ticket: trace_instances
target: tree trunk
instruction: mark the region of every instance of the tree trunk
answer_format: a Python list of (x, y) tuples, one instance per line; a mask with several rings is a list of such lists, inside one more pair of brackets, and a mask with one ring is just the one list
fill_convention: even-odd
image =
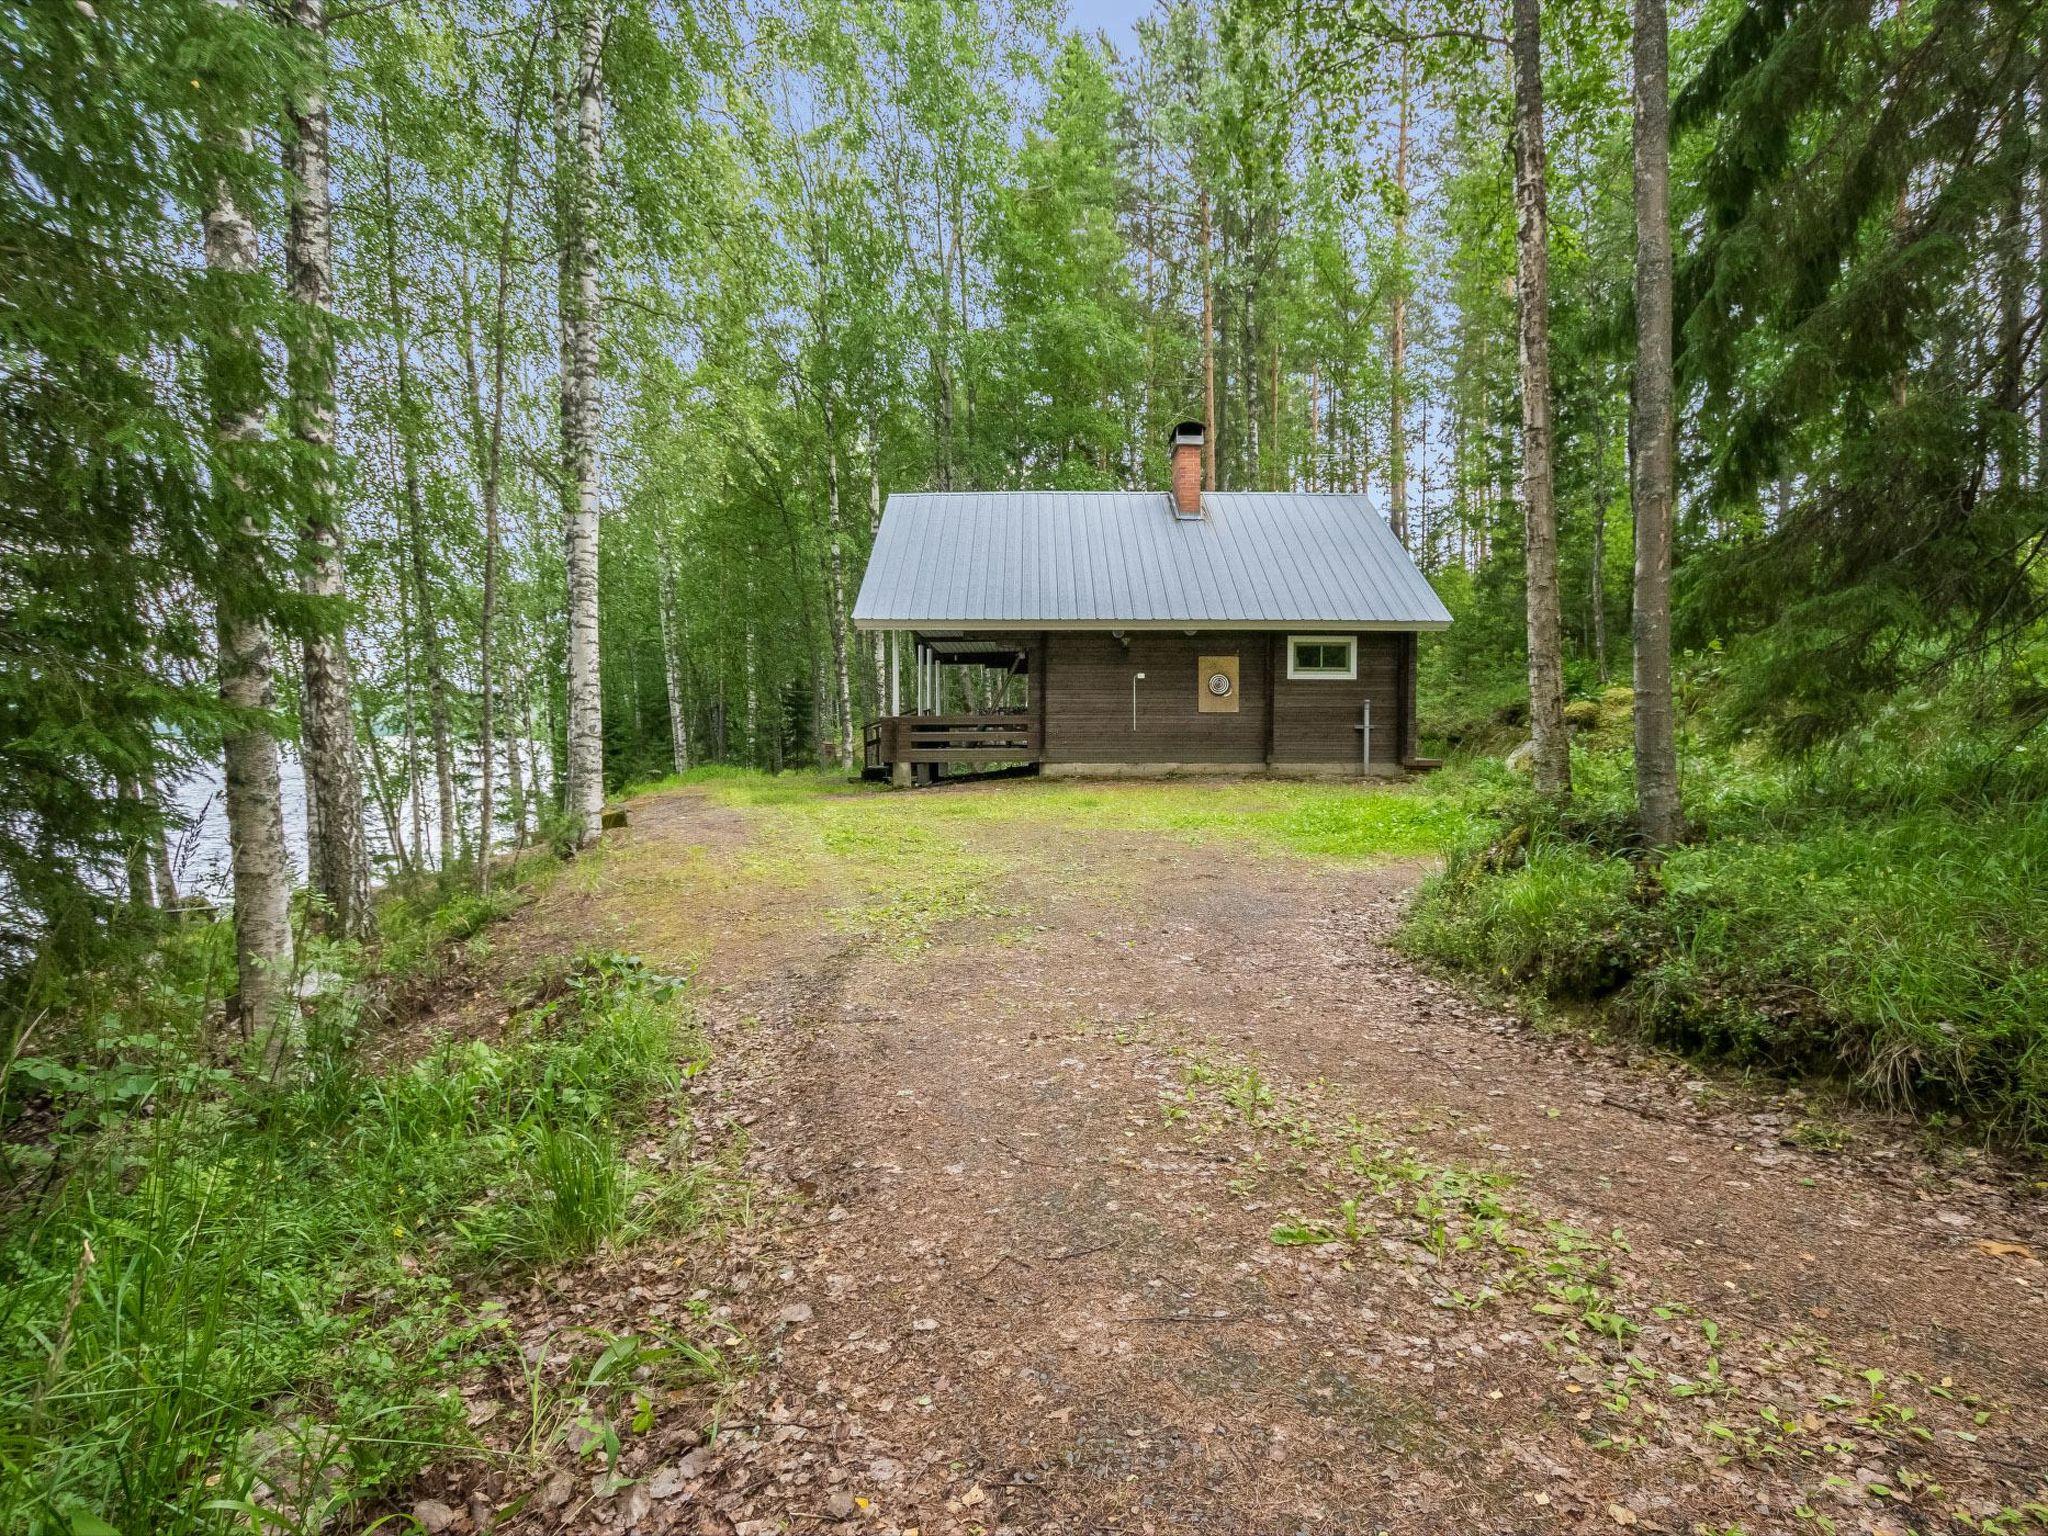
[[(123, 850), (124, 868), (129, 904), (136, 909), (146, 909), (154, 904), (150, 881), (150, 870), (145, 839), (140, 833), (132, 833), (125, 839)], [(123, 801), (139, 806), (143, 803), (137, 780), (123, 773), (117, 780), (118, 794)]]
[[(507, 332), (515, 207), (532, 61), (541, 35), (537, 25), (526, 56), (514, 106), (505, 162), (497, 246), (492, 334), (492, 399), (483, 478), (485, 541), (479, 632), (479, 829), (476, 876), (479, 891), (489, 890), (494, 828), (495, 689), (493, 673), (498, 564), (500, 555), (500, 509), (505, 416)], [(516, 782), (512, 797), (520, 799)]]
[(750, 603), (743, 640), (744, 725), (745, 729), (746, 759), (748, 766), (759, 767), (761, 761), (759, 749), (759, 696), (757, 675), (755, 634)]
[(1606, 467), (1609, 437), (1604, 384), (1595, 419), (1595, 467), (1593, 476), (1590, 592), (1592, 636), (1598, 680), (1604, 687), (1609, 681), (1609, 675), (1604, 575), (1605, 557), (1605, 525), (1608, 506)]
[[(1389, 426), (1389, 502), (1391, 531), (1405, 547), (1409, 541), (1407, 493), (1407, 457), (1405, 371), (1407, 350), (1407, 256), (1409, 156), (1411, 123), (1410, 58), (1406, 44), (1401, 45), (1395, 173), (1397, 203), (1394, 224), (1394, 266), (1390, 321)], [(1401, 24), (1406, 25), (1405, 6)]]
[(402, 833), (399, 803), (393, 792), (377, 734), (373, 727), (364, 732), (372, 789), (380, 809), (387, 839), (399, 869), (410, 873), (414, 866)]
[(353, 728), (352, 684), (343, 613), (346, 590), (342, 524), (335, 511), (332, 468), (335, 447), (334, 352), (331, 332), (332, 244), (325, 0), (292, 0), (291, 23), (310, 65), (305, 81), (289, 101), (285, 167), (289, 201), (286, 265), (287, 287), (296, 309), (290, 357), (291, 422), (304, 462), (303, 591), (317, 602), (316, 627), (302, 642), (301, 730), (308, 811), (310, 883), (324, 910), (315, 918), (336, 937), (361, 940), (373, 932), (368, 889), (368, 860)]
[(1562, 634), (1554, 489), (1551, 384), (1548, 319), (1547, 209), (1541, 45), (1541, 0), (1515, 0), (1512, 39), (1515, 105), (1515, 182), (1519, 339), (1522, 406), (1522, 492), (1525, 511), (1528, 667), (1535, 784), (1540, 793), (1558, 799), (1569, 796), (1571, 785), (1569, 743), (1563, 716)]
[(1205, 185), (1199, 193), (1201, 236), (1200, 274), (1202, 293), (1202, 359), (1204, 402), (1204, 490), (1218, 490), (1217, 470), (1216, 371), (1214, 299), (1212, 261), (1213, 229), (1210, 195)]
[(829, 410), (825, 415), (827, 478), (828, 625), (830, 630), (834, 696), (837, 712), (837, 753), (840, 769), (849, 771), (853, 764), (853, 720), (846, 622), (846, 587), (841, 508), (840, 464), (837, 445), (832, 436), (832, 420)]
[(1632, 501), (1635, 536), (1634, 615), (1635, 764), (1639, 823), (1645, 840), (1658, 848), (1676, 842), (1684, 830), (1677, 769), (1671, 659), (1671, 588), (1674, 532), (1673, 263), (1669, 200), (1669, 146), (1668, 25), (1665, 0), (1634, 0), (1634, 188), (1636, 248), (1634, 287), (1638, 335), (1632, 395)]
[(180, 898), (169, 848), (166, 816), (167, 808), (153, 771), (145, 771), (141, 781), (141, 786), (154, 818), (149, 850), (152, 864), (157, 906), (167, 910), (176, 906)]
[(658, 531), (657, 544), (660, 614), (666, 691), (669, 711), (672, 762), (675, 773), (685, 773), (690, 767), (689, 735), (684, 687), (684, 666), (677, 601), (677, 587), (666, 531)]
[(438, 865), (446, 867), (457, 837), (450, 716), (445, 657), (432, 600), (425, 523), (425, 503), (418, 452), (409, 342), (409, 325), (400, 290), (397, 215), (388, 124), (383, 124), (382, 190), (385, 218), (385, 274), (395, 356), (399, 448), (406, 519), (405, 534), (422, 666), (425, 673), (438, 805)]
[[(528, 753), (528, 803), (536, 808), (544, 805), (539, 754), (533, 750), (536, 739), (532, 679), (530, 671), (523, 675), (521, 692), (522, 706), (523, 737)], [(539, 811), (522, 807), (520, 814), (520, 831), (523, 840), (540, 819)], [(553, 792), (554, 786), (549, 785), (549, 793)]]
[(413, 858), (410, 866), (416, 870), (423, 866), (427, 851), (423, 803), (420, 791), (421, 776), (418, 743), (416, 690), (413, 664), (411, 583), (401, 574), (398, 586), (401, 649), (403, 662), (403, 738), (406, 799), (411, 821)]
[[(868, 431), (868, 450), (866, 455), (868, 531), (870, 549), (881, 520), (882, 502), (879, 469), (880, 438), (879, 423), (871, 418)], [(888, 670), (883, 634), (878, 631), (873, 634), (875, 698), (873, 714), (878, 718), (887, 712)]]
[(1279, 340), (1276, 332), (1269, 340), (1270, 355), (1268, 417), (1270, 423), (1268, 449), (1271, 467), (1268, 477), (1268, 489), (1275, 491), (1285, 489), (1286, 466), (1284, 462), (1281, 431), (1281, 368)]
[[(274, 1074), (295, 1051), (298, 1033), (292, 983), (293, 940), (289, 917), (292, 872), (285, 840), (278, 742), (265, 715), (274, 708), (274, 645), (267, 605), (279, 584), (262, 533), (242, 502), (248, 495), (237, 464), (261, 439), (265, 428), (258, 344), (251, 333), (235, 325), (217, 344), (211, 361), (215, 446), (222, 462), (218, 485), (230, 504), (220, 590), (214, 594), (221, 698), (232, 713), (223, 737), (225, 811), (231, 855), (237, 985), (231, 1013), (246, 1038), (258, 1043), (266, 1069)], [(204, 255), (209, 272), (236, 286), (253, 280), (262, 262), (255, 229), (223, 185), (203, 217)]]
[(561, 404), (569, 638), (567, 668), (568, 750), (568, 811), (578, 848), (593, 845), (600, 836), (604, 797), (599, 632), (599, 517), (597, 471), (599, 332), (597, 201), (603, 125), (602, 58), (605, 24), (599, 0), (585, 0), (573, 84), (574, 132), (565, 124), (566, 157), (564, 162), (561, 317)]
[(516, 849), (526, 842), (526, 796), (515, 714), (505, 740), (508, 800), (508, 810), (512, 827), (512, 846)]
[[(2038, 198), (2037, 225), (2041, 232), (2037, 278), (2037, 306), (2048, 312), (2048, 164), (2044, 164), (2037, 173), (2036, 193)], [(2048, 395), (2036, 401), (2036, 459), (2033, 485), (2037, 490), (2048, 486)], [(2048, 41), (2041, 45), (2036, 84), (2037, 126), (2041, 141), (2048, 144)], [(2040, 355), (2048, 358), (2048, 344), (2042, 344)]]

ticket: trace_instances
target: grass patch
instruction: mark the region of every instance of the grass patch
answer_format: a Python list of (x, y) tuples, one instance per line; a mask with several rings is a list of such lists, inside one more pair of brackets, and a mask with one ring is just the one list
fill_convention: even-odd
[[(175, 937), (106, 1011), (85, 1016), (64, 1052), (18, 1060), (0, 1095), (8, 1178), (0, 1266), (0, 1529), (24, 1534), (315, 1529), (468, 1439), (454, 1378), (486, 1353), (514, 1347), (489, 1293), (529, 1271), (692, 1215), (687, 1182), (655, 1181), (627, 1163), (626, 1145), (701, 1056), (673, 983), (618, 955), (580, 962), (556, 998), (516, 1019), (501, 1043), (454, 1043), (407, 1067), (380, 1074), (363, 1067), (353, 991), (330, 990), (310, 1013), (305, 1068), (274, 1088), (214, 1065), (203, 1046), (226, 926)], [(401, 917), (399, 931), (447, 940), (475, 932), (497, 907), (463, 901)]]
[(792, 805), (808, 804), (821, 799), (848, 799), (872, 796), (884, 787), (866, 780), (850, 780), (837, 770), (793, 770), (777, 774), (753, 768), (713, 764), (631, 786), (626, 793), (630, 796), (688, 787), (704, 789), (715, 803), (731, 806)]
[[(1217, 779), (1134, 781), (1014, 780), (933, 792), (883, 793), (827, 775), (704, 769), (647, 788), (696, 787), (716, 804), (744, 811), (750, 833), (745, 847), (727, 861), (662, 870), (660, 883), (702, 889), (739, 878), (758, 888), (815, 893), (833, 927), (883, 954), (906, 961), (928, 949), (951, 924), (1027, 916), (1014, 874), (1066, 880), (1079, 872), (1069, 850), (1084, 845), (1089, 834), (1152, 833), (1197, 843), (1227, 842), (1265, 851), (1350, 860), (1436, 855), (1469, 830), (1484, 794), (1471, 773), (1445, 775), (1439, 786)], [(1098, 866), (1088, 872), (1097, 884), (1115, 872)]]
[(1679, 1048), (1776, 1070), (1840, 1075), (1873, 1099), (1933, 1116), (1962, 1115), (1987, 1131), (2036, 1148), (2048, 1143), (2048, 802), (2025, 781), (1999, 783), (1958, 757), (1916, 759), (1869, 748), (1828, 763), (1787, 764), (1724, 751), (1692, 757), (1686, 790), (1696, 838), (1658, 863), (1640, 861), (1627, 846), (1631, 802), (1626, 751), (1581, 752), (1573, 807), (1557, 819), (1515, 793), (1460, 843), (1443, 875), (1426, 886), (1404, 934), (1413, 952), (1558, 1000), (1594, 1004), (1605, 1017)]
[(1271, 780), (1263, 777), (1099, 781), (1022, 779), (952, 791), (892, 794), (826, 774), (706, 768), (644, 786), (635, 793), (698, 786), (718, 805), (789, 812), (814, 829), (834, 856), (907, 874), (929, 870), (935, 862), (962, 856), (962, 837), (951, 829), (1038, 824), (1062, 830), (1161, 833), (1186, 839), (1246, 841), (1268, 849), (1352, 860), (1439, 854), (1469, 831), (1487, 796), (1470, 769), (1411, 784)]

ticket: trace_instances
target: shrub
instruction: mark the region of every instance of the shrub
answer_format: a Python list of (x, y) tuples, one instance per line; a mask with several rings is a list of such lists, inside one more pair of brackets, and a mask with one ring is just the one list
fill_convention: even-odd
[(1906, 1108), (1963, 1112), (1987, 1128), (2026, 1144), (2048, 1142), (2048, 805), (2024, 756), (1975, 741), (1907, 756), (1894, 741), (1878, 738), (1803, 764), (1763, 758), (1743, 746), (1689, 754), (1685, 796), (1695, 838), (1653, 866), (1635, 849), (1627, 753), (1576, 752), (1574, 800), (1562, 813), (1544, 812), (1522, 788), (1499, 790), (1485, 833), (1461, 847), (1413, 908), (1404, 942), (1430, 959), (1482, 972), (1545, 997), (1597, 1002), (1607, 1016), (1672, 1046), (1769, 1068), (1838, 1074), (1874, 1097)]
[(1479, 970), (1557, 999), (1591, 999), (1604, 995), (1628, 977), (1641, 942), (1642, 914), (1629, 898), (1635, 873), (1625, 861), (1603, 857), (1582, 845), (1543, 836), (1509, 867), (1502, 869), (1503, 850), (1497, 843), (1461, 850), (1445, 873), (1426, 884), (1409, 921), (1405, 939), (1416, 952), (1438, 961)]
[[(674, 983), (611, 955), (580, 968), (563, 997), (520, 1020), (504, 1043), (463, 1042), (386, 1074), (363, 1071), (347, 995), (331, 995), (310, 1027), (306, 1075), (272, 1091), (194, 1064), (179, 1073), (174, 1036), (161, 1037), (148, 1099), (73, 1115), (70, 1099), (100, 1103), (99, 1090), (43, 1081), (9, 1085), (38, 1098), (48, 1172), (31, 1191), (17, 1185), (0, 1240), (0, 1529), (32, 1536), (79, 1531), (226, 1532), (264, 1523), (316, 1529), (362, 1495), (397, 1484), (464, 1431), (452, 1380), (482, 1350), (498, 1347), (495, 1314), (469, 1307), (470, 1284), (580, 1254), (676, 1206), (626, 1163), (625, 1147), (693, 1049), (679, 1031)], [(470, 933), (487, 908), (464, 900), (407, 919), (436, 934)], [(187, 1039), (198, 1039), (205, 991), (186, 997)]]

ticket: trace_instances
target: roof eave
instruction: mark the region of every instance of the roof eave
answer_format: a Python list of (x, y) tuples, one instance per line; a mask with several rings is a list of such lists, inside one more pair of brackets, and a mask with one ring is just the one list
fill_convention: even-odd
[(1358, 620), (1324, 617), (1241, 620), (1200, 619), (1062, 620), (1025, 617), (999, 617), (952, 618), (939, 616), (883, 619), (855, 616), (852, 627), (867, 632), (943, 629), (1014, 631), (1107, 632), (1119, 631), (1300, 632), (1327, 631), (1381, 632), (1442, 631), (1450, 627), (1451, 619)]

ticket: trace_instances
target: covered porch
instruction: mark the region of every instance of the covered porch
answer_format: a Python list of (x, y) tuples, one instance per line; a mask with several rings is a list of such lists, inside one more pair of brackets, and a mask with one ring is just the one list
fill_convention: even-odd
[[(935, 782), (949, 767), (979, 771), (1036, 765), (1043, 751), (1043, 698), (1032, 660), (1037, 647), (1027, 637), (953, 634), (885, 630), (888, 713), (866, 725), (862, 774), (904, 785)], [(947, 712), (955, 697), (968, 707)]]

